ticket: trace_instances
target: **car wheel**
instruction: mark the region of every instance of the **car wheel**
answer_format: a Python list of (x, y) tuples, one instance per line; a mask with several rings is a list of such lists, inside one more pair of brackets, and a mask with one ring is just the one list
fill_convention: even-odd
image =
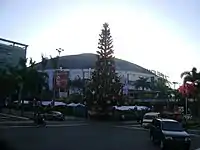
[(160, 144), (160, 149), (163, 150), (165, 149), (163, 141), (161, 139)]

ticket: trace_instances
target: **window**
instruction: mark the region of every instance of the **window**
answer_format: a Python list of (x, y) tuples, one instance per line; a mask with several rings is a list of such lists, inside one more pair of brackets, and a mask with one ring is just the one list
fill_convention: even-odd
[(155, 126), (159, 128), (161, 128), (161, 124), (159, 120), (156, 120), (155, 122)]
[(168, 131), (184, 131), (184, 130), (179, 122), (164, 121), (163, 121), (162, 124), (162, 129)]
[(145, 114), (144, 119), (154, 119), (156, 117), (153, 115), (146, 115)]
[(151, 79), (151, 82), (154, 82), (154, 77), (151, 77), (150, 81)]

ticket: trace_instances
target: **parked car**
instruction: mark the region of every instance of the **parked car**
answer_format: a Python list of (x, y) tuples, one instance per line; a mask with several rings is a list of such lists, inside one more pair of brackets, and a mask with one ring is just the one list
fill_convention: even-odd
[(182, 126), (178, 121), (170, 119), (165, 119), (155, 118), (152, 123), (152, 124), (150, 128), (150, 138), (153, 143), (155, 143), (159, 144), (159, 145), (162, 150), (165, 149), (169, 148), (170, 149), (180, 148), (182, 150), (189, 150), (190, 148), (191, 141), (190, 136), (182, 127)]
[(47, 120), (58, 120), (62, 121), (65, 120), (65, 117), (61, 112), (57, 111), (50, 111), (44, 114), (44, 118)]
[(152, 122), (154, 118), (155, 118), (159, 117), (160, 113), (158, 112), (151, 112), (147, 113), (144, 115), (141, 123), (143, 127), (148, 128)]

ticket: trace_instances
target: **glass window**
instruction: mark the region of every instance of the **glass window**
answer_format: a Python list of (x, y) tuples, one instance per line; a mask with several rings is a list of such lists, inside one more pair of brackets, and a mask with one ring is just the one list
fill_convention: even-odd
[(156, 117), (152, 115), (146, 115), (145, 114), (144, 119), (154, 119)]
[(155, 125), (156, 127), (160, 128), (161, 126), (161, 124), (159, 120), (156, 120)]
[(168, 131), (183, 131), (184, 130), (179, 122), (173, 122), (167, 121), (163, 121), (162, 124), (162, 129)]

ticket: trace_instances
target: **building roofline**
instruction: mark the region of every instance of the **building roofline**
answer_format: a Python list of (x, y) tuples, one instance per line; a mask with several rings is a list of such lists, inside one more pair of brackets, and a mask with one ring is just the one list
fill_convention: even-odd
[(6, 42), (10, 43), (14, 45), (16, 44), (22, 46), (26, 47), (25, 48), (25, 50), (28, 46), (28, 45), (17, 42), (5, 39), (1, 38), (0, 37), (0, 41)]

